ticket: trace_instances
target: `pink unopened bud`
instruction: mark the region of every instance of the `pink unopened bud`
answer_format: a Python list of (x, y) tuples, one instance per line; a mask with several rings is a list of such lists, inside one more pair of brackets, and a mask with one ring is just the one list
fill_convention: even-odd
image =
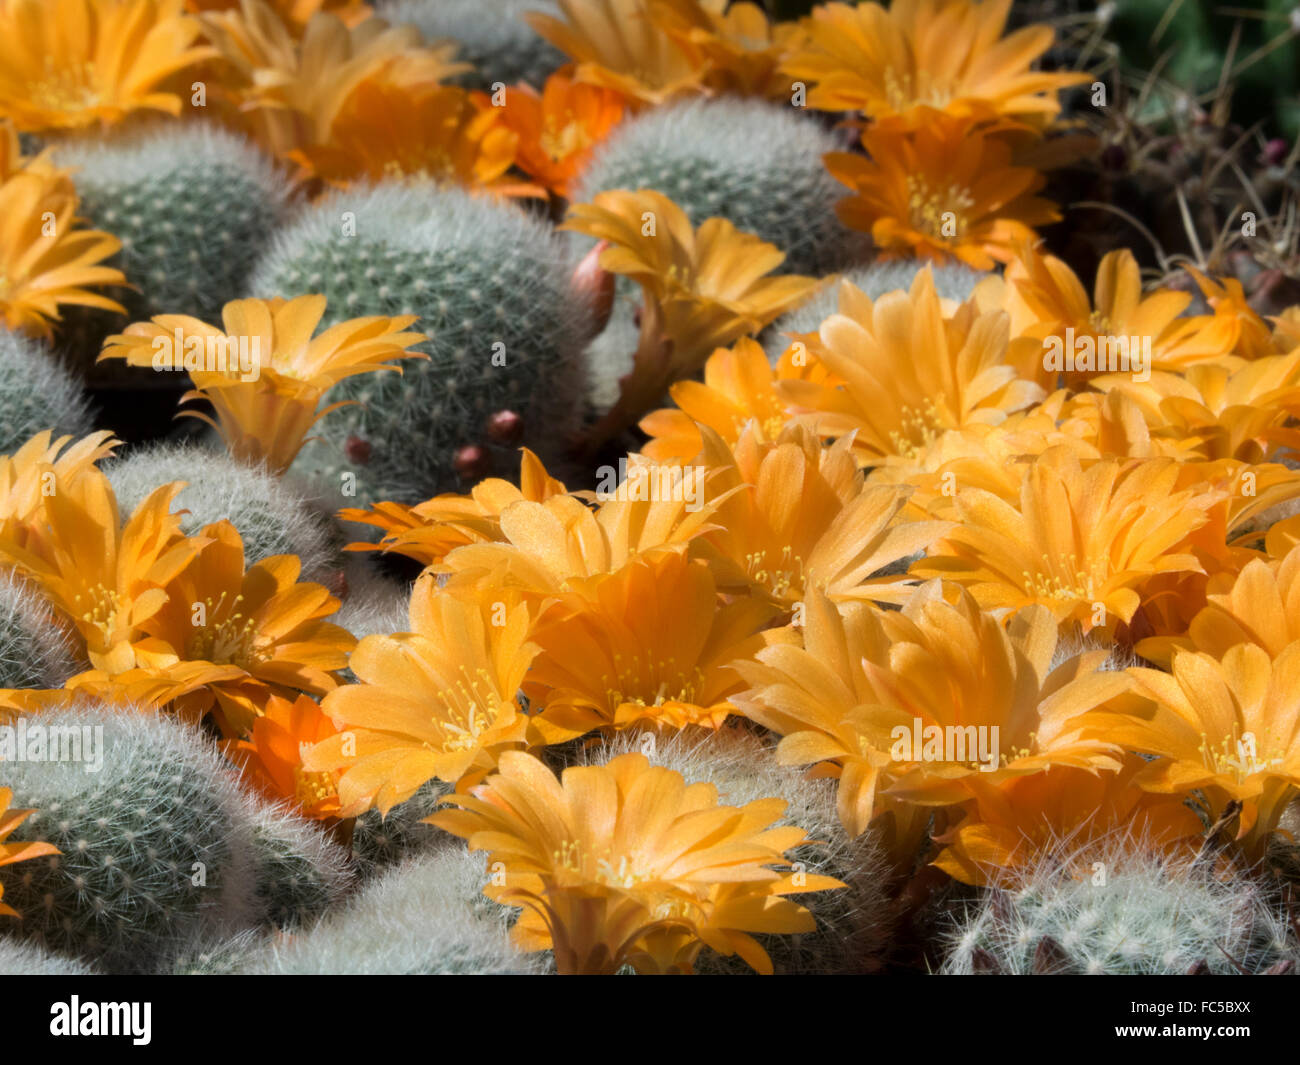
[(486, 449), (476, 444), (462, 446), (457, 449), (453, 458), (453, 466), (463, 479), (477, 479), (483, 477), (489, 472), (491, 464), (490, 456)]
[(1289, 153), (1290, 147), (1283, 138), (1273, 138), (1266, 142), (1260, 156), (1260, 160), (1264, 165), (1276, 167), (1281, 165)]
[(524, 425), (522, 416), (514, 410), (499, 410), (489, 416), (486, 423), (486, 431), (488, 436), (493, 442), (506, 446), (511, 446), (517, 443), (523, 437)]
[(345, 454), (349, 462), (355, 465), (367, 465), (371, 457), (371, 445), (368, 441), (357, 435), (350, 435), (345, 442), (344, 448)]
[(615, 295), (615, 275), (601, 267), (599, 261), (601, 255), (609, 246), (609, 241), (602, 240), (578, 263), (571, 276), (571, 285), (574, 292), (579, 298), (587, 301), (593, 312), (595, 336), (604, 330), (612, 313)]

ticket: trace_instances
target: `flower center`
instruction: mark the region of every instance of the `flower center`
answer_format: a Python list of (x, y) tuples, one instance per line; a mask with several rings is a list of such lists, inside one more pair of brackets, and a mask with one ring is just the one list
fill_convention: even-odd
[(94, 86), (95, 78), (94, 64), (88, 62), (77, 65), (55, 65), (54, 57), (46, 57), (44, 65), (45, 75), (43, 79), (30, 85), (28, 90), (30, 102), (36, 107), (49, 112), (70, 112), (94, 108), (100, 101), (100, 94)]
[(1089, 570), (1081, 568), (1077, 555), (1071, 553), (1064, 559), (1064, 566), (1059, 566), (1054, 558), (1044, 555), (1041, 559), (1041, 567), (1037, 572), (1023, 571), (1024, 587), (1028, 593), (1039, 599), (1051, 599), (1064, 601), (1095, 598), (1095, 589), (1101, 583), (1100, 562), (1094, 560)]
[(592, 142), (584, 124), (577, 120), (571, 110), (564, 113), (565, 124), (561, 127), (555, 116), (547, 116), (539, 138), (539, 146), (553, 162), (558, 162), (586, 149)]
[(204, 617), (209, 619), (205, 625), (198, 627), (187, 646), (187, 657), (222, 664), (232, 664), (247, 670), (253, 664), (265, 658), (266, 654), (256, 646), (258, 635), (256, 619), (241, 613), (238, 608), (243, 599), (241, 594), (230, 600), (225, 618), (220, 617), (227, 605), (228, 592), (223, 592), (215, 601), (210, 597), (203, 600)]
[(613, 709), (625, 704), (644, 706), (661, 706), (669, 702), (693, 704), (704, 680), (704, 673), (694, 665), (688, 670), (680, 669), (674, 656), (662, 660), (648, 655), (636, 654), (629, 656), (616, 653), (613, 660), (617, 673), (612, 680), (607, 673), (601, 677), (609, 707)]
[(794, 589), (804, 587), (804, 561), (789, 545), (781, 547), (779, 553), (765, 549), (745, 554), (746, 573), (753, 582), (768, 589), (775, 598), (787, 598)]
[(899, 408), (897, 428), (889, 431), (889, 438), (896, 454), (904, 458), (916, 458), (947, 429), (940, 412), (933, 400), (927, 399), (923, 408), (919, 410), (905, 404)]
[(337, 794), (333, 776), (328, 772), (308, 772), (296, 766), (294, 770), (295, 790), (295, 801), (304, 809), (312, 809), (328, 800), (333, 799)]
[(963, 240), (968, 227), (967, 213), (975, 204), (967, 188), (955, 185), (935, 188), (920, 175), (909, 175), (907, 179), (909, 222), (913, 229), (935, 241), (946, 244)]
[(118, 619), (125, 605), (123, 599), (116, 590), (107, 587), (101, 583), (90, 588), (83, 594), (74, 595), (74, 614), (84, 624), (99, 632), (107, 643), (117, 628)]
[(952, 99), (951, 91), (932, 82), (922, 71), (915, 74), (908, 72), (901, 73), (889, 66), (884, 72), (884, 87), (887, 100), (892, 110), (901, 113), (916, 105), (929, 105), (942, 110)]
[(1282, 763), (1284, 759), (1280, 750), (1259, 751), (1257, 741), (1254, 733), (1247, 731), (1238, 738), (1235, 734), (1227, 736), (1219, 745), (1210, 745), (1208, 738), (1204, 739), (1199, 749), (1206, 766), (1217, 773), (1234, 776), (1239, 785), (1253, 775), (1267, 771), (1271, 767)]
[[(459, 668), (460, 677), (452, 684), (436, 692), (436, 710), (430, 720), (441, 741), (437, 748), (446, 753), (476, 749), (480, 746), (483, 734), (494, 724), (502, 712), (503, 704), (487, 670), (481, 667), (472, 672), (463, 664)], [(434, 750), (434, 744), (426, 743), (427, 749)]]
[(612, 887), (628, 889), (655, 878), (655, 873), (638, 865), (636, 860), (626, 855), (616, 855), (608, 847), (597, 853), (590, 852), (579, 840), (564, 840), (552, 855), (552, 861), (558, 871)]

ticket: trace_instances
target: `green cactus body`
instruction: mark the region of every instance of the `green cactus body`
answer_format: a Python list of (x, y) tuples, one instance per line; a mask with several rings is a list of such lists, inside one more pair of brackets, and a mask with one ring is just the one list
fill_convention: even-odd
[(94, 428), (89, 402), (78, 381), (50, 351), (34, 340), (0, 329), (0, 454), (11, 454), (31, 437), (44, 430), (52, 430), (56, 437), (61, 435), (84, 436)]
[(255, 274), (251, 291), (261, 296), (321, 293), (327, 297), (327, 323), (365, 315), (416, 315), (415, 328), (430, 338), (414, 350), (429, 354), (428, 360), (405, 360), (402, 374), (383, 372), (350, 378), (330, 392), (329, 401), (356, 400), (319, 423), (320, 440), (305, 447), (294, 467), (328, 491), (339, 493), (339, 505), (358, 505), (388, 498), (412, 503), (442, 492), (457, 491), (492, 470), (513, 471), (519, 445), (530, 446), (549, 462), (557, 460), (582, 419), (585, 382), (580, 353), (590, 333), (591, 306), (571, 294), (563, 250), (547, 226), (516, 207), (426, 185), (387, 184), (337, 195), (315, 206), (281, 234)]
[(327, 836), (321, 827), (298, 816), (289, 808), (265, 803), (250, 796), (246, 814), (250, 827), (253, 866), (257, 895), (265, 922), (280, 928), (295, 928), (311, 922), (346, 894), (352, 883), (352, 870), (345, 850)]
[(370, 810), (358, 817), (354, 826), (352, 841), (353, 858), (361, 875), (365, 878), (426, 850), (446, 836), (423, 820), (437, 811), (439, 801), (451, 788), (435, 779), (422, 786), (410, 799), (391, 808), (385, 818), (376, 810)]
[(1118, 839), (1078, 860), (1062, 864), (1059, 853), (1047, 852), (1006, 887), (986, 890), (951, 921), (942, 937), (944, 973), (1132, 975), (1179, 975), (1202, 970), (1227, 976), (1239, 972), (1234, 961), (1253, 974), (1296, 958), (1296, 945), (1280, 905), (1261, 882), (1244, 875), (1221, 877), (1207, 864), (1171, 866), (1124, 839)]
[[(5, 755), (4, 778), (17, 807), (37, 810), (10, 836), (10, 842), (44, 841), (58, 847), (60, 854), (35, 859), (5, 871), (5, 901), (22, 916), (8, 931), (28, 938), (49, 950), (90, 960), (110, 972), (149, 971), (177, 942), (206, 928), (243, 927), (257, 912), (248, 840), (235, 813), (239, 788), (210, 743), (197, 731), (156, 715), (89, 704), (79, 708), (21, 719), (23, 758)], [(72, 754), (71, 737), (77, 736), (80, 759), (51, 760), (56, 749), (51, 729), (60, 729), (59, 751)], [(37, 760), (33, 729), (46, 729), (45, 760)]]
[(566, 57), (531, 28), (522, 15), (528, 11), (559, 14), (552, 0), (389, 0), (377, 6), (377, 15), (393, 24), (414, 24), (426, 41), (453, 40), (460, 46), (456, 58), (473, 64), (475, 69), (454, 79), (470, 87), (489, 91), (498, 83), (507, 86), (525, 82), (540, 90), (548, 75), (566, 63)]
[(72, 141), (57, 148), (57, 163), (77, 168), (74, 177), (82, 201), (79, 212), (93, 226), (110, 232), (123, 242), (119, 266), (140, 292), (120, 295), (133, 321), (165, 313), (190, 315), (218, 324), (223, 304), (239, 297), (247, 275), (287, 210), (288, 183), (271, 162), (242, 138), (213, 124), (154, 126), (134, 136), (106, 141)]
[(510, 910), (486, 900), (480, 893), (487, 880), (484, 855), (468, 853), (458, 842), (443, 838), (442, 845), (388, 872), (367, 885), (354, 898), (287, 942), (270, 941), (246, 961), (240, 972), (263, 974), (433, 975), (525, 974), (544, 971), (541, 959), (519, 953), (510, 945), (508, 926)]
[[(781, 271), (818, 276), (867, 258), (869, 243), (865, 237), (844, 227), (834, 208), (846, 191), (826, 170), (821, 156), (847, 147), (838, 135), (823, 128), (813, 116), (791, 107), (754, 100), (723, 98), (714, 100), (695, 99), (650, 110), (620, 125), (596, 154), (581, 177), (575, 202), (587, 202), (603, 190), (653, 188), (677, 203), (696, 227), (710, 216), (723, 216), (740, 230), (755, 234), (787, 253)], [(574, 245), (585, 250), (592, 242), (582, 237)]]
[(59, 688), (76, 670), (70, 636), (45, 599), (22, 577), (11, 571), (0, 571), (0, 688)]

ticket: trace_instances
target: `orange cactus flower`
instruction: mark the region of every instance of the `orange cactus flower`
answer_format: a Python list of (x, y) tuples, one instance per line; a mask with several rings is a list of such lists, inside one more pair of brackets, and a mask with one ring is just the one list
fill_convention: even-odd
[(226, 755), (240, 767), (246, 778), (271, 799), (291, 802), (307, 819), (326, 820), (337, 816), (340, 809), (336, 772), (308, 772), (302, 765), (303, 751), (337, 734), (338, 730), (316, 702), (304, 694), (293, 701), (272, 694), (260, 715), (253, 721), (250, 739), (227, 741), (223, 746)]
[(505, 107), (499, 109), (503, 126), (517, 134), (518, 140), (514, 162), (524, 172), (560, 197), (571, 200), (576, 182), (595, 150), (621, 121), (625, 111), (624, 97), (612, 89), (577, 81), (562, 71), (548, 77), (540, 95), (533, 88), (522, 84), (505, 91)]
[(932, 112), (931, 120), (913, 133), (870, 126), (860, 137), (868, 156), (852, 153), (828, 153), (824, 160), (830, 173), (854, 193), (837, 204), (837, 213), (846, 226), (870, 233), (884, 258), (923, 258), (940, 262), (958, 260), (983, 271), (1011, 260), (1022, 243), (1036, 241), (1035, 228), (1061, 220), (1055, 204), (1034, 195), (1046, 182), (1037, 170), (1013, 165), (1011, 147), (997, 136), (970, 127), (968, 123)]

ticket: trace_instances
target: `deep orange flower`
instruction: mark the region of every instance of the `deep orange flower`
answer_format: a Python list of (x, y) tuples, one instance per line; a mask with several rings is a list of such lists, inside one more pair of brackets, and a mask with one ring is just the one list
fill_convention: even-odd
[(968, 123), (933, 112), (928, 123), (913, 132), (870, 127), (861, 134), (869, 159), (854, 153), (829, 153), (824, 159), (832, 175), (854, 192), (836, 205), (840, 217), (847, 226), (870, 233), (885, 258), (918, 257), (939, 261), (960, 260), (982, 271), (1012, 260), (1019, 245), (1036, 240), (1034, 228), (1059, 221), (1060, 215), (1054, 204), (1033, 194), (1044, 186), (1044, 177), (1033, 169), (1011, 165), (1011, 147), (998, 137), (972, 128)]
[[(1117, 833), (1126, 833), (1135, 845), (1155, 853), (1192, 859), (1201, 844), (1205, 828), (1197, 814), (1177, 796), (1153, 794), (1138, 787), (1133, 780), (1148, 764), (1139, 757), (1130, 754), (1118, 772), (1089, 770), (1070, 766), (1052, 766), (1043, 772), (1009, 779), (994, 787), (982, 788), (966, 807), (964, 819), (935, 840), (944, 848), (932, 864), (966, 884), (993, 886), (1014, 882), (1015, 873), (1031, 865), (1042, 853), (1064, 847), (1085, 854), (1088, 843), (1112, 840)], [(1090, 876), (1091, 867), (1069, 872)]]
[(644, 722), (678, 728), (693, 724), (716, 729), (733, 709), (727, 698), (744, 686), (731, 663), (750, 656), (763, 645), (759, 632), (776, 613), (758, 598), (742, 597), (721, 603), (712, 574), (703, 562), (692, 562), (679, 552), (633, 558), (617, 572), (571, 583), (571, 591), (549, 606), (535, 624), (532, 637), (540, 652), (522, 688), (540, 714), (532, 723), (544, 743), (559, 743), (598, 728), (621, 728)]
[(260, 714), (253, 722), (249, 740), (226, 741), (222, 748), (256, 787), (273, 800), (288, 800), (308, 819), (322, 820), (336, 817), (340, 809), (336, 772), (308, 772), (303, 766), (303, 749), (317, 744), (337, 734), (338, 729), (315, 701), (302, 694), (294, 702), (272, 694)]
[(594, 151), (623, 118), (625, 108), (623, 96), (612, 89), (577, 81), (561, 71), (549, 76), (540, 95), (529, 86), (523, 84), (505, 91), (505, 107), (499, 109), (503, 126), (516, 134), (518, 139), (514, 162), (523, 171), (560, 197), (570, 200), (576, 179), (586, 166)]

